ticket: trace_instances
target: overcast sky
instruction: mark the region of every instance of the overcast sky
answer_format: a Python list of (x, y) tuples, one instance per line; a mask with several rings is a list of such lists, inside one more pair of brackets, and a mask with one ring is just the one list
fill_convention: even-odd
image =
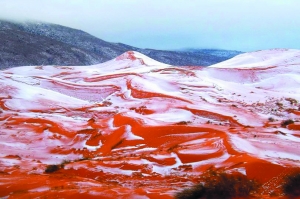
[(215, 48), (248, 51), (273, 48), (293, 48), (300, 49), (300, 0), (0, 0), (0, 18), (19, 20), (35, 20), (55, 23), (83, 30), (106, 41), (119, 42), (143, 48), (170, 49), (197, 48)]

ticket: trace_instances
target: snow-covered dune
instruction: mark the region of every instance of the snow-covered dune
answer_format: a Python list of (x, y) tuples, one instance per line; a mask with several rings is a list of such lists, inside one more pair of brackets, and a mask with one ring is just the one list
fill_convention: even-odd
[(292, 49), (273, 49), (269, 50), (263, 50), (254, 52), (246, 53), (239, 55), (236, 56), (230, 59), (220, 63), (212, 65), (209, 67), (222, 68), (250, 68), (265, 67), (276, 66), (295, 65), (300, 65), (300, 50)]
[[(90, 66), (26, 66), (0, 71), (0, 197), (15, 197), (32, 198), (40, 196), (53, 197), (57, 189), (63, 198), (72, 195), (84, 197), (139, 198), (171, 198), (175, 191), (198, 181), (203, 171), (213, 167), (231, 172), (241, 172), (251, 178), (258, 178), (262, 184), (267, 184), (272, 177), (277, 179), (276, 183), (267, 186), (263, 193), (276, 192), (287, 169), (300, 166), (300, 153), (298, 149), (300, 142), (300, 96), (299, 89), (300, 83), (299, 50), (269, 50), (244, 54), (222, 63), (208, 67), (179, 67), (163, 64), (136, 52), (127, 52), (112, 60), (104, 63)], [(47, 166), (58, 165), (58, 171), (45, 173)], [(295, 123), (281, 123), (290, 119)], [(23, 192), (18, 191), (22, 187)]]

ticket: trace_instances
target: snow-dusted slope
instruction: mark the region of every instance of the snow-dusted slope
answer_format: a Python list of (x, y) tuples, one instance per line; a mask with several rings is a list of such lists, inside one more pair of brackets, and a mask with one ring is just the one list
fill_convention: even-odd
[[(300, 153), (298, 149), (300, 142), (300, 90), (300, 68), (291, 57), (297, 56), (297, 50), (276, 51), (275, 50), (255, 52), (257, 63), (252, 58), (249, 62), (249, 53), (237, 59), (242, 65), (231, 68), (201, 67), (175, 67), (158, 62), (136, 52), (127, 52), (112, 60), (101, 64), (89, 66), (29, 66), (0, 71), (0, 197), (14, 197), (33, 198), (41, 196), (54, 197), (58, 190), (61, 197), (68, 197), (73, 194), (79, 197), (118, 198), (171, 198), (175, 191), (198, 181), (202, 172), (213, 166), (222, 169), (241, 172), (252, 178), (258, 178), (262, 184), (266, 184), (264, 193), (275, 192), (286, 172), (286, 168), (300, 166)], [(45, 173), (46, 166), (52, 164), (59, 165), (59, 170), (53, 173)], [(280, 124), (288, 119), (294, 120), (294, 124)], [(268, 184), (271, 178), (277, 179), (276, 183)], [(266, 67), (260, 68), (264, 57)], [(282, 65), (284, 59), (290, 61)], [(247, 64), (252, 68), (245, 68)]]
[(220, 63), (212, 65), (209, 67), (222, 68), (250, 68), (265, 67), (276, 66), (293, 65), (295, 64), (300, 65), (300, 50), (292, 49), (273, 49), (269, 50), (265, 50), (247, 53), (242, 54)]
[(129, 60), (133, 61), (138, 60), (140, 61), (140, 65), (155, 66), (169, 66), (168, 64), (164, 64), (153, 59), (144, 55), (141, 53), (134, 51), (129, 51), (119, 56), (113, 60), (112, 61)]

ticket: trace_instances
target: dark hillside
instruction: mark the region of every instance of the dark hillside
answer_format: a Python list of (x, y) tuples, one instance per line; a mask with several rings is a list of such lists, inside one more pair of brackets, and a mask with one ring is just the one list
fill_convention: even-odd
[(18, 23), (0, 20), (0, 68), (28, 65), (88, 65), (100, 63), (110, 60), (127, 51), (138, 51), (152, 58), (161, 62), (173, 65), (191, 65), (208, 66), (223, 61), (241, 53), (237, 51), (232, 51), (212, 50), (202, 49), (178, 51), (169, 51), (149, 49), (142, 49), (120, 43), (107, 42), (80, 30), (74, 29), (59, 25), (46, 23)]

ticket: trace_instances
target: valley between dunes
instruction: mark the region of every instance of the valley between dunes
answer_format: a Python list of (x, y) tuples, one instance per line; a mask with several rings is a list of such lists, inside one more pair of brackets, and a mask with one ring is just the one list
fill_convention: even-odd
[[(262, 185), (258, 196), (265, 198), (283, 198), (280, 187), (284, 177), (298, 168), (300, 164), (300, 50), (274, 49), (242, 54), (224, 62), (209, 67), (189, 66), (173, 66), (157, 62), (139, 53), (130, 51), (110, 61), (101, 64), (89, 66), (31, 66), (17, 67), (0, 71), (0, 197), (7, 198), (143, 198), (165, 199), (172, 198), (176, 192), (201, 181), (201, 175), (211, 168), (228, 172), (239, 172), (259, 181)], [(48, 165), (58, 165), (59, 169), (53, 173), (45, 172)], [(282, 122), (291, 119), (295, 122), (282, 126)]]

